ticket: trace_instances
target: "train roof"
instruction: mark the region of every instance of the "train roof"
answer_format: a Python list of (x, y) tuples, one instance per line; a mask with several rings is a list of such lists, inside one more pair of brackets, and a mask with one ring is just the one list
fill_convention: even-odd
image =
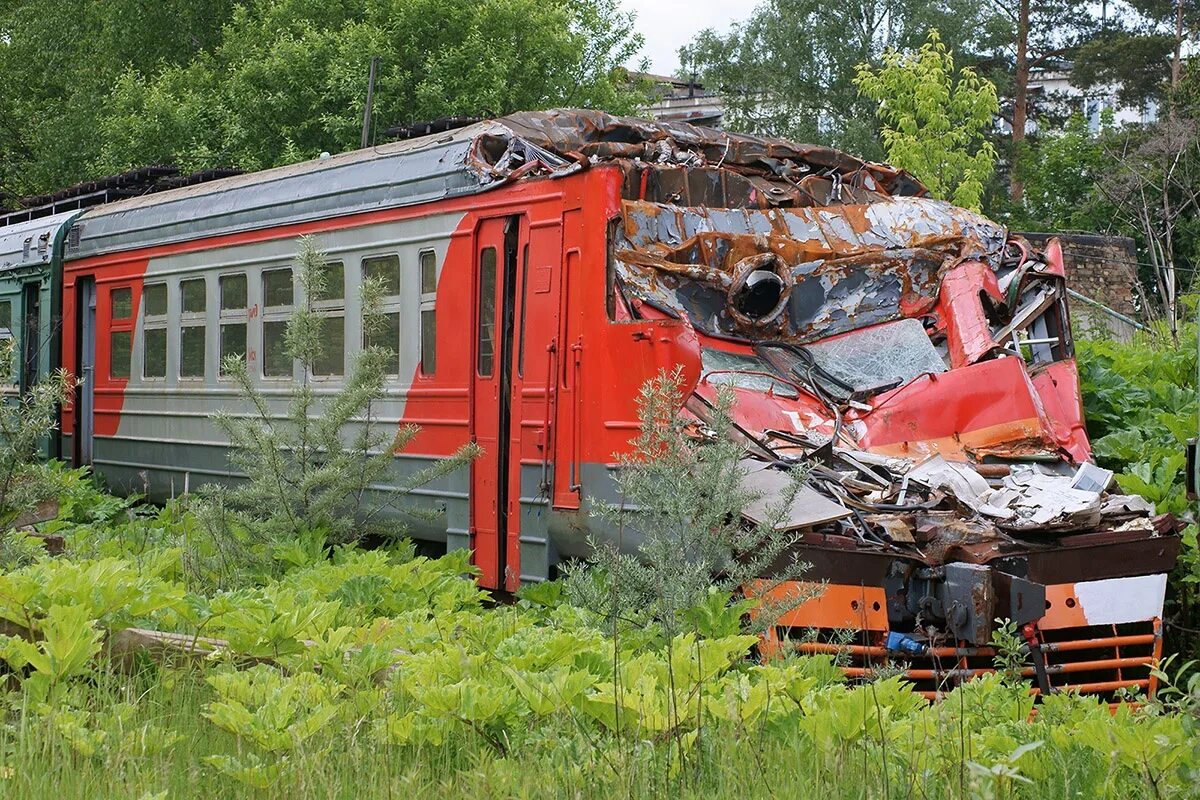
[(0, 273), (6, 273), (19, 269), (31, 267), (40, 268), (50, 264), (54, 256), (55, 246), (66, 227), (80, 212), (70, 211), (0, 227)]
[(656, 122), (581, 110), (554, 110), (541, 112), (523, 112), (453, 130), (120, 201), (90, 209), (78, 220), (78, 241), (73, 238), (67, 255), (75, 258), (417, 204), (478, 193), (512, 180), (570, 173), (604, 161), (737, 172), (772, 205), (792, 205), (797, 182), (807, 176), (848, 177), (877, 197), (925, 194), (924, 186), (901, 170), (861, 160), (832, 148), (728, 132), (681, 123)]

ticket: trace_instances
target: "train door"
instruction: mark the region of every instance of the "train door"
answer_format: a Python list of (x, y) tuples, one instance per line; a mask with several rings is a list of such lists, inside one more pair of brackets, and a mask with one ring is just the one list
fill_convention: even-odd
[(81, 277), (76, 284), (77, 318), (76, 341), (76, 362), (79, 366), (75, 403), (76, 412), (74, 437), (75, 449), (75, 466), (91, 464), (93, 456), (95, 360), (96, 352), (96, 289), (94, 277)]
[(22, 392), (28, 392), (39, 379), (39, 356), (41, 349), (40, 285), (36, 282), (27, 282), (22, 286), (21, 354), (21, 366), (20, 383)]
[(518, 540), (520, 524), (519, 503), (520, 448), (513, 429), (514, 394), (520, 393), (514, 370), (514, 323), (517, 294), (518, 255), (527, 236), (527, 223), (519, 215), (482, 220), (477, 229), (474, 252), (474, 304), (475, 314), (471, 403), (471, 438), (483, 451), (471, 465), (471, 536), (474, 561), (481, 571), (480, 583), (493, 589), (512, 584), (517, 565), (509, 562), (509, 542)]

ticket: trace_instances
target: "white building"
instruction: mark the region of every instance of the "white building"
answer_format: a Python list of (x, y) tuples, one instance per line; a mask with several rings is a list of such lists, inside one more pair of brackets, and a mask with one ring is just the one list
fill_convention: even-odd
[[(1141, 108), (1119, 105), (1116, 87), (1095, 87), (1084, 90), (1070, 84), (1071, 64), (1063, 61), (1052, 68), (1033, 71), (1029, 85), (1030, 103), (1034, 109), (1040, 107), (1067, 115), (1079, 112), (1087, 121), (1093, 133), (1099, 130), (1102, 115), (1106, 111), (1113, 111), (1113, 122), (1118, 126), (1129, 124), (1146, 124), (1156, 122), (1158, 114), (1158, 103), (1152, 100)], [(1026, 133), (1037, 133), (1036, 113), (1030, 113)]]

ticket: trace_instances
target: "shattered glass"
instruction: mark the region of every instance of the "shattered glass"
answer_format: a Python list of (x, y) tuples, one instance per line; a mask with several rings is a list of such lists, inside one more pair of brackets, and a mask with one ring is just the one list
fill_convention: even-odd
[(947, 367), (926, 333), (921, 322), (915, 319), (904, 319), (854, 331), (845, 335), (805, 345), (805, 349), (821, 369), (859, 392), (872, 392), (905, 384), (922, 374), (946, 372)]
[(710, 385), (728, 385), (739, 388), (765, 392), (769, 390), (778, 396), (794, 399), (798, 397), (797, 390), (788, 384), (771, 378), (769, 374), (775, 372), (770, 364), (763, 359), (755, 356), (734, 353), (706, 347), (701, 349), (702, 365), (702, 372)]

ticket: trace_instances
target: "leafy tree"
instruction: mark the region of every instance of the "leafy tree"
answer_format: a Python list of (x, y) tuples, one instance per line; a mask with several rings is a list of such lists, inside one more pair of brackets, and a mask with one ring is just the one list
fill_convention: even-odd
[(991, 0), (991, 5), (998, 13), (1007, 28), (1007, 35), (995, 52), (994, 61), (1009, 79), (1003, 87), (1011, 98), (1011, 106), (1009, 115), (1011, 148), (1010, 153), (1009, 192), (1012, 203), (1020, 205), (1024, 191), (1021, 163), (1028, 156), (1027, 129), (1032, 109), (1029, 85), (1035, 71), (1055, 67), (1064, 59), (1074, 56), (1108, 29), (1102, 23), (1105, 9), (1081, 0)]
[[(77, 384), (64, 370), (57, 370), (33, 385), (23, 396), (7, 398), (0, 402), (0, 571), (26, 558), (32, 551), (23, 545), (23, 539), (11, 530), (21, 514), (41, 503), (56, 498), (61, 485), (61, 473), (38, 464), (46, 434), (57, 429), (59, 408), (67, 402)], [(9, 337), (0, 342), (0, 375), (6, 380), (15, 375), (19, 360), (19, 349), (16, 339)]]
[(402, 3), (377, 0), (160, 0), (14, 0), (0, 5), (0, 195), (0, 202), (55, 190), (88, 178), (155, 163), (175, 163), (186, 169), (226, 165), (254, 170), (358, 146), (370, 58), (381, 58), (375, 98), (376, 130), (392, 124), (455, 115), (481, 115), (565, 105), (631, 111), (642, 96), (621, 67), (642, 42), (613, 0), (411, 0)]
[[(786, 557), (798, 536), (776, 530), (808, 473), (803, 463), (794, 465), (787, 488), (772, 502), (763, 524), (749, 525), (741, 519), (742, 510), (760, 498), (745, 486), (744, 447), (734, 436), (729, 411), (734, 397), (723, 392), (704, 422), (709, 435), (698, 439), (691, 430), (695, 421), (678, 414), (683, 404), (679, 371), (660, 373), (644, 385), (638, 397), (640, 428), (632, 453), (621, 457), (616, 477), (621, 496), (620, 504), (596, 506), (596, 515), (621, 530), (637, 530), (637, 553), (622, 552), (609, 543), (591, 541), (588, 562), (567, 570), (567, 594), (580, 606), (594, 609), (609, 618), (658, 624), (668, 641), (688, 628), (689, 617), (699, 608), (710, 608), (710, 619), (722, 616), (712, 605), (725, 609), (729, 595), (762, 578), (772, 586), (797, 578), (806, 566)], [(724, 634), (737, 633), (747, 604), (732, 604), (733, 627)], [(767, 619), (779, 610), (760, 608)]]
[(1113, 208), (1115, 220), (1138, 235), (1152, 270), (1151, 278), (1156, 289), (1171, 336), (1177, 335), (1180, 285), (1180, 256), (1189, 241), (1195, 242), (1195, 221), (1200, 215), (1200, 121), (1178, 118), (1161, 122), (1148, 131), (1127, 130), (1112, 138), (1108, 151), (1115, 167), (1096, 183), (1097, 190)]
[(984, 135), (999, 108), (995, 86), (966, 67), (955, 73), (954, 60), (936, 31), (932, 31), (918, 52), (907, 55), (893, 49), (883, 55), (883, 66), (876, 71), (866, 64), (860, 64), (855, 82), (863, 95), (878, 103), (877, 114), (884, 123), (882, 135), (888, 161), (911, 172), (929, 187), (931, 193), (963, 207), (979, 210), (985, 184), (995, 167), (996, 150)]
[(1104, 142), (1113, 135), (1110, 111), (1098, 134), (1093, 134), (1081, 114), (1073, 114), (1061, 130), (1045, 130), (1039, 134), (1035, 147), (1031, 148), (1020, 166), (1025, 189), (1022, 206), (1015, 212), (1012, 226), (1022, 230), (1064, 231), (1100, 231), (1109, 229), (1113, 221), (1112, 210), (1096, 190), (1096, 183), (1115, 167)]
[(185, 64), (218, 43), (223, 25), (229, 18), (235, 0), (104, 0), (11, 0), (0, 5), (0, 163), (0, 207), (20, 196), (52, 191), (95, 175), (101, 140), (96, 134), (100, 117), (105, 113), (114, 81), (128, 69), (149, 77), (172, 65)]
[(859, 64), (876, 64), (886, 51), (917, 48), (931, 28), (937, 28), (952, 49), (959, 53), (987, 51), (995, 28), (995, 15), (984, 0), (942, 0), (930, 3), (913, 0), (851, 0), (834, 4), (820, 0), (765, 0), (744, 23), (735, 24), (726, 34), (706, 29), (679, 52), (682, 65), (709, 86), (721, 92), (726, 102), (726, 124), (730, 128), (840, 146), (864, 157), (879, 158), (883, 154), (871, 112), (871, 103), (860, 96), (853, 85)]
[(380, 57), (374, 104), (377, 130), (389, 124), (460, 115), (498, 115), (518, 110), (564, 105), (601, 107), (618, 112), (632, 110), (639, 97), (619, 66), (631, 57), (642, 41), (612, 0), (555, 1), (527, 0), (412, 0), (401, 4), (361, 0), (321, 5), (307, 0), (258, 0), (236, 10), (217, 47), (193, 61), (168, 68), (157, 75), (130, 68), (116, 82), (100, 125), (103, 143), (98, 165), (105, 172), (152, 161), (179, 160), (194, 168), (230, 164), (251, 170), (358, 147), (369, 61)]
[(1152, 101), (1168, 100), (1183, 79), (1185, 61), (1184, 44), (1193, 38), (1200, 24), (1200, 6), (1193, 0), (1125, 0), (1133, 12), (1106, 19), (1098, 34), (1073, 54), (1072, 82), (1081, 87), (1108, 85), (1116, 88), (1118, 101), (1124, 105), (1140, 107)]

